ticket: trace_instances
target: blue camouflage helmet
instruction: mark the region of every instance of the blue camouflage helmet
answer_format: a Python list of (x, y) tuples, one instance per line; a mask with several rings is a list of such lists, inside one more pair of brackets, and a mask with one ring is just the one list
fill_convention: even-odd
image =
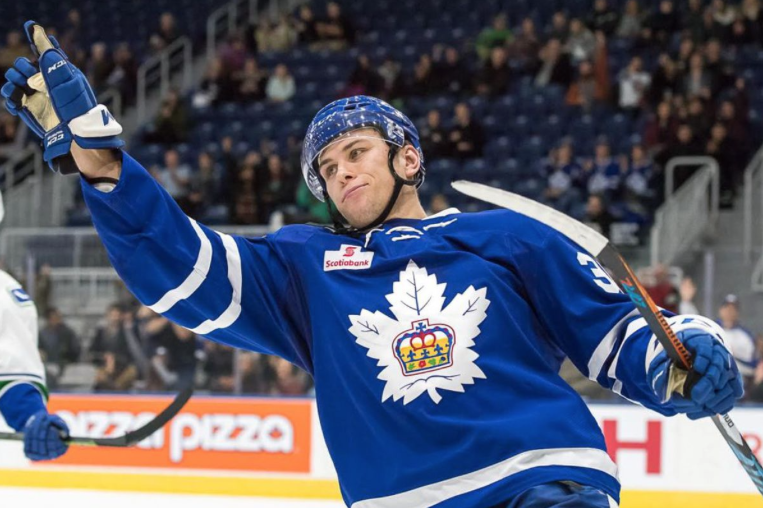
[(407, 141), (419, 152), (421, 164), (416, 183), (417, 187), (422, 183), (425, 175), (424, 158), (420, 144), (418, 131), (412, 121), (404, 114), (384, 101), (368, 96), (359, 95), (334, 101), (321, 109), (315, 116), (307, 129), (302, 150), (301, 165), (303, 176), (311, 192), (321, 201), (325, 201), (326, 195), (323, 180), (318, 171), (316, 161), (322, 150), (342, 135), (361, 128), (376, 128), (387, 142), (400, 147)]

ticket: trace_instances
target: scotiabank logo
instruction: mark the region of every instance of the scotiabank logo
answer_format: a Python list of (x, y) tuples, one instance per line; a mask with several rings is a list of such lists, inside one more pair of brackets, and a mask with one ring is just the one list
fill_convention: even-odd
[[(72, 447), (56, 464), (102, 465), (266, 471), (309, 472), (311, 441), (311, 406), (308, 400), (213, 399), (215, 398), (193, 399), (186, 408), (163, 428), (133, 448), (98, 448)], [(51, 399), (51, 408), (66, 421), (73, 434), (92, 437), (107, 437), (121, 435), (141, 426), (153, 418), (170, 401), (136, 397), (91, 397), (58, 395)]]
[(330, 271), (343, 269), (356, 270), (367, 269), (371, 267), (374, 253), (367, 251), (364, 252), (360, 246), (344, 245), (343, 243), (337, 251), (325, 251), (324, 258), (324, 271)]

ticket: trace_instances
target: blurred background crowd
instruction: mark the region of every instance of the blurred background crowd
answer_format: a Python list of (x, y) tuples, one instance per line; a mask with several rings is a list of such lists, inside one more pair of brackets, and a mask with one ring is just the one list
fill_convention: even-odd
[[(266, 17), (232, 34), (206, 64), (202, 79), (191, 92), (168, 91), (153, 117), (131, 139), (129, 153), (144, 164), (189, 216), (206, 223), (243, 225), (298, 222), (329, 223), (328, 209), (314, 199), (302, 180), (299, 162), (302, 136), (312, 116), (332, 99), (357, 94), (380, 96), (408, 114), (420, 129), (428, 179), (420, 190), (423, 204), (432, 214), (452, 206), (471, 209), (448, 185), (452, 179), (462, 177), (493, 184), (544, 202), (590, 224), (620, 244), (641, 245), (664, 197), (665, 163), (676, 156), (709, 155), (720, 161), (721, 207), (737, 207), (743, 171), (763, 138), (763, 6), (760, 0), (632, 0), (518, 1), (452, 2), (444, 10), (442, 1), (390, 3), (314, 0), (273, 19)], [(127, 298), (109, 307), (99, 326), (85, 335), (73, 332), (62, 313), (48, 303), (50, 280), (43, 265), (35, 281), (35, 296), (43, 322), (40, 339), (52, 387), (70, 388), (85, 378), (93, 390), (171, 390), (190, 381), (206, 391), (290, 395), (310, 394), (311, 379), (284, 360), (232, 350), (200, 339)], [(128, 39), (102, 30), (87, 9), (69, 9), (52, 28), (72, 61), (82, 69), (98, 92), (117, 91), (127, 107), (136, 101), (137, 65), (185, 35), (198, 44), (204, 28), (187, 16), (169, 8), (142, 23)], [(763, 403), (763, 337), (744, 329), (744, 302), (730, 294), (719, 306), (717, 317), (735, 341), (748, 383), (747, 398)], [(669, 311), (696, 312), (693, 281), (659, 265), (643, 273), (657, 302)], [(0, 160), (26, 142), (27, 132), (13, 117), (0, 113)], [(0, 52), (2, 71), (30, 50), (19, 32), (10, 30)], [(91, 224), (80, 195), (66, 219), (71, 227)], [(576, 377), (564, 369), (581, 392), (591, 397), (610, 397)], [(676, 189), (691, 177), (694, 167), (685, 166), (675, 173)]]

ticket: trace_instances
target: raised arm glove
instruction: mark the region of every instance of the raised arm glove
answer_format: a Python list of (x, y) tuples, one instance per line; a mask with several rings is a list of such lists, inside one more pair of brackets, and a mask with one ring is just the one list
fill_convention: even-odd
[(93, 90), (82, 72), (71, 64), (55, 39), (46, 35), (44, 29), (33, 21), (27, 21), (24, 26), (34, 54), (38, 57), (36, 64), (26, 58), (17, 58), (13, 67), (5, 73), (6, 82), (0, 90), (0, 94), (6, 99), (6, 107), (9, 112), (20, 117), (34, 133), (43, 139), (44, 159), (53, 170), (64, 174), (78, 172), (70, 153), (72, 140), (84, 149), (114, 149), (122, 147), (124, 143), (118, 136), (122, 131), (122, 127), (113, 117), (105, 106), (97, 103)]

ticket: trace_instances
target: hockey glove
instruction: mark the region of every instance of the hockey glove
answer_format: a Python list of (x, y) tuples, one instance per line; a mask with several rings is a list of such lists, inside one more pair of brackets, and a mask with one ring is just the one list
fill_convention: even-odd
[(27, 21), (24, 27), (34, 53), (38, 59), (36, 64), (25, 58), (18, 58), (5, 75), (7, 81), (0, 90), (0, 94), (6, 99), (6, 107), (9, 112), (20, 117), (34, 133), (43, 139), (44, 159), (55, 172), (72, 173), (78, 171), (70, 154), (72, 139), (84, 149), (114, 149), (123, 147), (124, 142), (117, 137), (122, 131), (122, 127), (111, 115), (106, 107), (97, 103), (93, 90), (80, 70), (71, 64), (55, 39), (46, 35), (44, 29), (33, 21)]
[(50, 414), (46, 410), (42, 410), (30, 417), (24, 428), (24, 452), (28, 459), (35, 461), (46, 460), (52, 460), (62, 455), (68, 450), (68, 446), (64, 440), (69, 436), (69, 430), (67, 425), (59, 416)]
[(677, 336), (693, 356), (694, 384), (686, 384), (687, 372), (672, 363), (656, 338), (652, 337), (649, 350), (652, 352), (648, 358), (649, 366), (647, 372), (649, 381), (654, 391), (663, 403), (694, 420), (708, 416), (727, 413), (733, 408), (735, 401), (743, 395), (743, 380), (732, 355), (725, 343), (723, 330), (711, 320), (700, 316), (679, 315), (668, 319)]

